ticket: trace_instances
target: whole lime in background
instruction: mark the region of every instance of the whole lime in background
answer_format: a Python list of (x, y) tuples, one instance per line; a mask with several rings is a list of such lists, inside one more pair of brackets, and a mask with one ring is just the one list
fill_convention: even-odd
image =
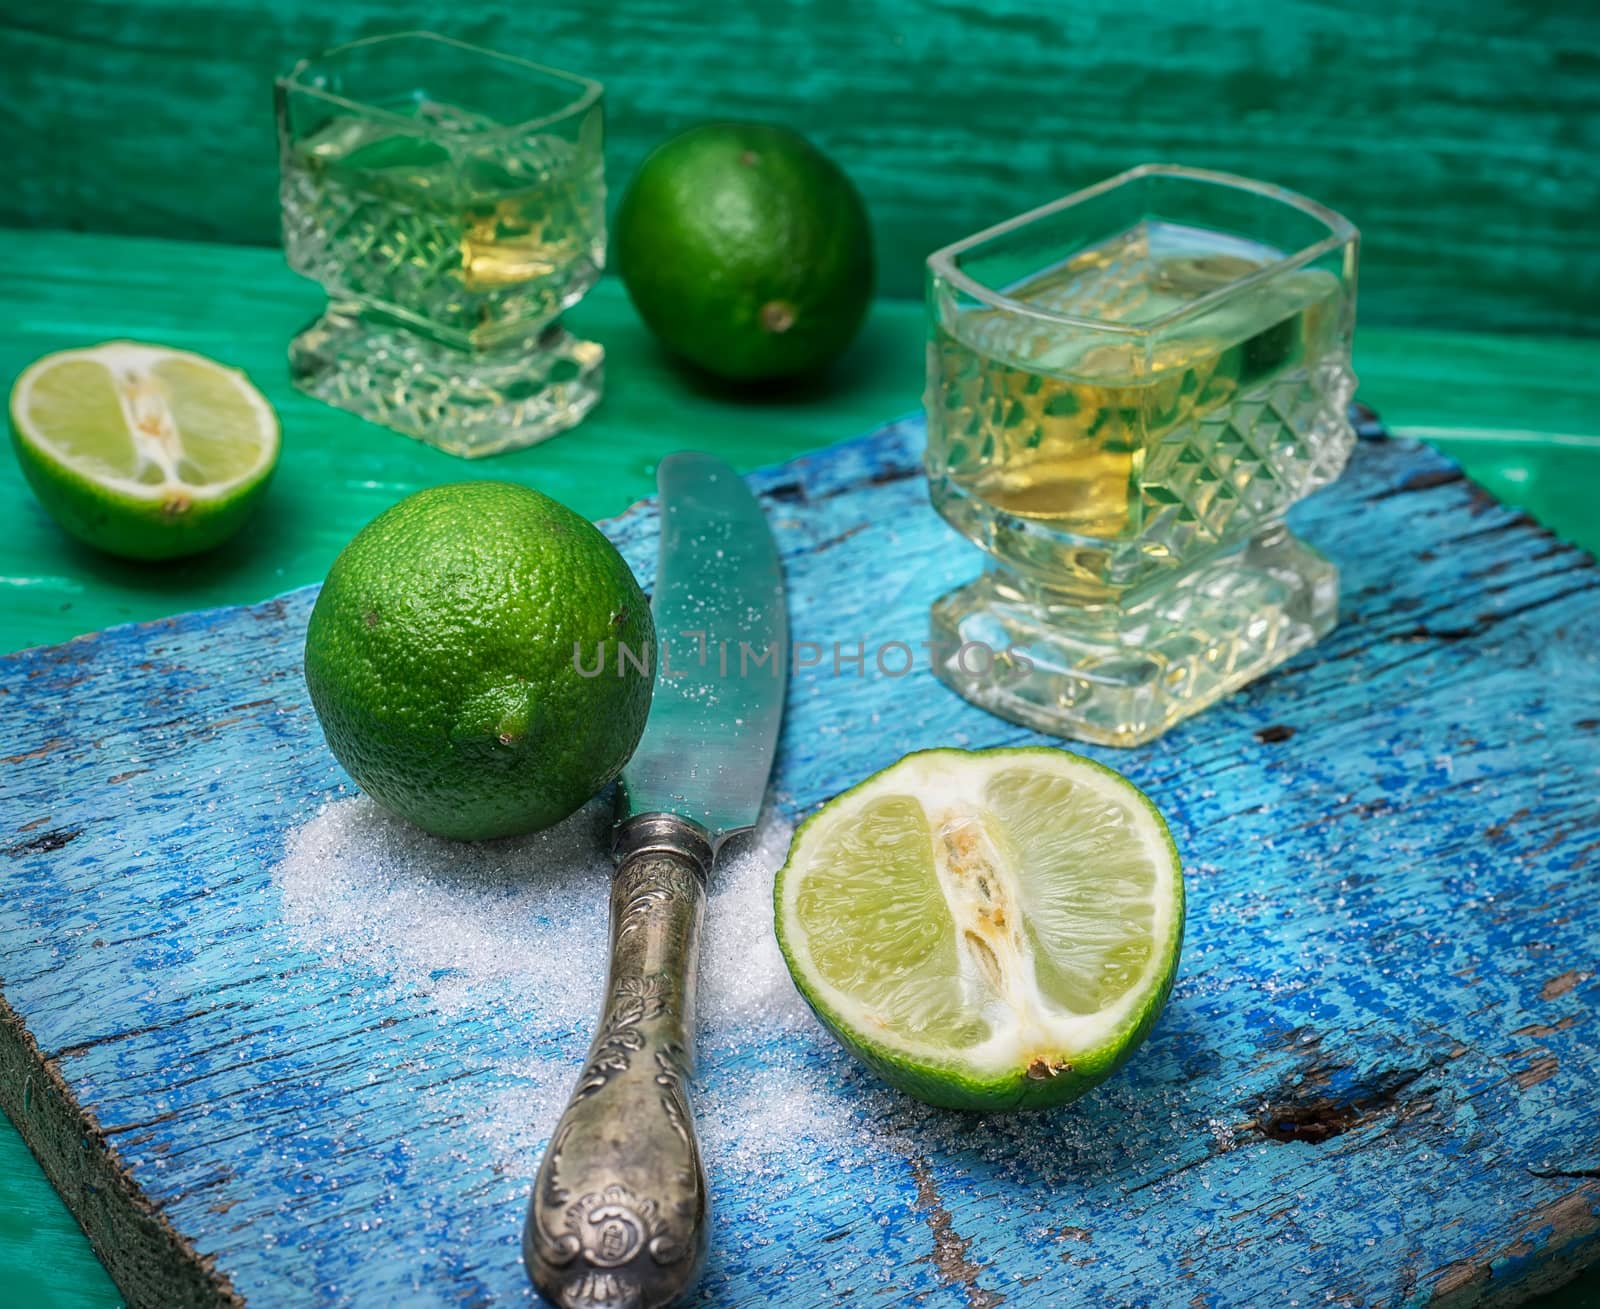
[(772, 125), (714, 123), (695, 127), (661, 145), (644, 161), (623, 197), (613, 232), (613, 250), (630, 297), (647, 326), (675, 353), (717, 376), (736, 381), (788, 378), (817, 372), (843, 352), (857, 332), (870, 302), (873, 282), (872, 240), (866, 209), (853, 184), (833, 161), (792, 130)]
[(305, 677), (331, 751), (351, 776), (376, 801), (433, 834), (459, 839), (484, 839), (544, 829), (569, 815), (621, 772), (642, 734), (652, 695), (652, 676), (619, 656), (618, 641), (645, 660), (655, 640), (647, 599), (620, 554), (596, 527), (559, 503), (523, 485), (481, 480), (420, 490), (378, 516), (351, 541), (333, 565), (308, 622)]
[(16, 379), (10, 401), (12, 439), (19, 464), (42, 506), (69, 534), (102, 551), (127, 558), (154, 561), (195, 554), (215, 547), (239, 531), (265, 492), (279, 455), (279, 423), (271, 406), (243, 373), (191, 352), (131, 341), (114, 341), (87, 348), (55, 352), (34, 362)]

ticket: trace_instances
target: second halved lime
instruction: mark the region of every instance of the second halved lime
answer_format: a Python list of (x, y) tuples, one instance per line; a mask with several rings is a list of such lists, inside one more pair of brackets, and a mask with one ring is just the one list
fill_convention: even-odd
[(798, 831), (775, 887), (777, 935), (796, 984), (815, 1012), (843, 1043), (894, 1085), (937, 1105), (986, 1110), (1057, 1105), (1075, 1098), (1114, 1072), (1148, 1033), (1170, 992), (1179, 956), (1185, 911), (1180, 861), (1165, 822), (1150, 801), (1121, 774), (1063, 750), (1035, 748), (981, 751), (935, 750), (912, 754), (826, 805)]

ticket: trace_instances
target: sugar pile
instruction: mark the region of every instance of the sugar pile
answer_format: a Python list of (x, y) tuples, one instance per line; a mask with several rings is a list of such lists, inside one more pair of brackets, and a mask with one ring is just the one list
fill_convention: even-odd
[[(286, 924), (298, 945), (373, 977), (371, 1003), (434, 1011), (443, 1017), (496, 1015), (489, 1029), (498, 1041), (456, 1055), (474, 1074), (429, 1094), (450, 1099), (436, 1107), (462, 1116), (493, 1158), (524, 1169), (548, 1137), (574, 1082), (599, 1010), (608, 932), (610, 805), (597, 800), (554, 829), (517, 840), (468, 845), (431, 838), (360, 796), (333, 802), (293, 831), (272, 877), (281, 894)], [(793, 1167), (778, 1155), (805, 1150), (810, 1158), (860, 1156), (861, 1088), (846, 1092), (839, 1080), (855, 1081), (853, 1067), (815, 1023), (793, 987), (772, 932), (772, 881), (787, 851), (790, 827), (770, 812), (752, 835), (728, 847), (716, 870), (707, 906), (698, 994), (700, 1068), (740, 1056), (738, 1079), (701, 1078), (696, 1107), (705, 1144), (721, 1166), (768, 1172)]]
[[(283, 895), (286, 920), (304, 945), (370, 965), (400, 991), (426, 996), (441, 1014), (482, 1005), (488, 987), (496, 1000), (519, 1002), (546, 1027), (578, 1024), (597, 1016), (607, 943), (610, 805), (596, 800), (553, 829), (518, 840), (468, 844), (432, 838), (359, 796), (334, 802), (292, 832), (274, 878)], [(704, 1025), (796, 1019), (805, 1011), (785, 970), (772, 928), (772, 877), (788, 849), (789, 827), (769, 816), (751, 837), (731, 845), (715, 871), (703, 932), (700, 1007)]]
[[(1008, 1199), (991, 1219), (1053, 1263), (1063, 1213), (1082, 1227), (1132, 1220), (1124, 1193), (1094, 1179), (1143, 1177), (1150, 1167), (1176, 1177), (1194, 1162), (1195, 1142), (1220, 1145), (1216, 1103), (1176, 1062), (1185, 1037), (1157, 1063), (1144, 1087), (1125, 1073), (1079, 1104), (1040, 1115), (971, 1116), (934, 1110), (887, 1088), (837, 1046), (805, 1008), (793, 988), (772, 933), (771, 882), (788, 846), (788, 825), (770, 814), (744, 846), (727, 851), (714, 876), (702, 941), (695, 1109), (713, 1196), (713, 1258), (706, 1295), (774, 1242), (771, 1214), (803, 1212), (806, 1225), (856, 1231), (855, 1244), (835, 1257), (846, 1291), (858, 1265), (887, 1290), (906, 1284), (907, 1269), (927, 1261), (925, 1228), (952, 1250), (929, 1169), (936, 1165), (949, 1199), (957, 1186)], [(334, 801), (295, 830), (273, 875), (293, 947), (326, 959), (331, 970), (304, 974), (304, 983), (324, 993), (335, 975), (348, 1003), (399, 1019), (361, 1072), (387, 1086), (422, 1083), (423, 1120), (443, 1126), (449, 1157), (520, 1201), (495, 1200), (495, 1239), (514, 1248), (521, 1228), (520, 1200), (579, 1073), (598, 1013), (607, 940), (609, 806), (597, 801), (549, 832), (514, 841), (465, 845), (432, 839), (359, 797)], [(828, 1277), (829, 1262), (802, 1274)]]

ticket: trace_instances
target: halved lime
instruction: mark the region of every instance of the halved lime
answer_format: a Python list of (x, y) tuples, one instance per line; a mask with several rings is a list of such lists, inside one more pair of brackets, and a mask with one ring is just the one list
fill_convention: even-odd
[(1170, 991), (1182, 945), (1184, 898), (1180, 860), (1166, 824), (1150, 800), (1121, 774), (1085, 758), (1051, 747), (979, 751), (935, 750), (913, 753), (827, 804), (798, 830), (775, 887), (777, 937), (797, 986), (820, 1020), (850, 1049), (892, 1084), (935, 1105), (985, 1110), (1053, 1106), (1074, 1099), (1112, 1073), (1150, 1031)]
[(93, 546), (129, 558), (156, 559), (196, 553), (225, 541), (243, 524), (276, 466), (280, 427), (272, 407), (241, 372), (192, 353), (127, 340), (46, 355), (23, 372), (11, 391), (12, 438), (22, 469), (43, 506), (67, 531)]

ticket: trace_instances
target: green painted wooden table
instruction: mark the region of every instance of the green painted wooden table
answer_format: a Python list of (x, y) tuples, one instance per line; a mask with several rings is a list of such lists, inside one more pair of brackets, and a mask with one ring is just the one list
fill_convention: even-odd
[[(606, 400), (582, 427), (532, 449), (483, 461), (462, 461), (299, 395), (287, 382), (285, 344), (323, 302), (318, 288), (290, 274), (276, 250), (54, 233), (20, 233), (0, 242), (0, 377), (10, 379), (42, 352), (130, 335), (199, 351), (245, 369), (277, 408), (284, 424), (282, 462), (262, 511), (238, 540), (200, 560), (155, 567), (117, 562), (72, 543), (45, 517), (9, 460), (0, 473), (0, 649), (15, 649), (192, 608), (260, 599), (322, 578), (336, 554), (361, 525), (412, 490), (443, 481), (487, 477), (527, 482), (592, 518), (608, 517), (653, 491), (654, 463), (670, 450), (695, 445), (748, 470), (854, 435), (920, 405), (923, 369), (921, 304), (907, 299), (880, 299), (850, 353), (824, 382), (766, 395), (734, 394), (680, 371), (643, 330), (615, 279), (607, 279), (569, 317), (576, 330), (608, 347)], [(1398, 431), (1425, 430), (1504, 500), (1524, 505), (1566, 538), (1600, 550), (1600, 340), (1483, 335), (1362, 326), (1356, 340), (1360, 395)]]
[[(0, 372), (9, 378), (44, 351), (117, 336), (139, 336), (201, 351), (245, 368), (279, 409), (284, 423), (284, 459), (263, 511), (242, 538), (205, 560), (142, 568), (102, 558), (67, 541), (34, 503), (13, 463), (0, 463), (0, 649), (58, 641), (106, 626), (208, 605), (252, 601), (320, 578), (343, 543), (374, 514), (420, 485), (484, 475), (527, 482), (597, 519), (651, 491), (654, 465), (663, 454), (688, 445), (710, 450), (747, 470), (854, 434), (920, 403), (922, 308), (914, 300), (881, 299), (853, 352), (825, 382), (775, 395), (734, 395), (679, 372), (642, 332), (617, 284), (607, 280), (572, 316), (575, 326), (607, 344), (609, 381), (606, 403), (583, 427), (534, 450), (469, 465), (300, 397), (288, 384), (282, 355), (287, 338), (318, 308), (319, 292), (287, 273), (276, 250), (181, 244), (138, 238), (28, 232), (0, 239)], [(1361, 395), (1397, 429), (1430, 435), (1503, 500), (1523, 505), (1568, 539), (1600, 551), (1600, 341), (1363, 327), (1357, 337)], [(117, 1304), (117, 1294), (9, 1126), (0, 1143), (0, 1302), (50, 1309)], [(1592, 1276), (1559, 1301), (1572, 1309), (1600, 1302), (1600, 1277)]]

